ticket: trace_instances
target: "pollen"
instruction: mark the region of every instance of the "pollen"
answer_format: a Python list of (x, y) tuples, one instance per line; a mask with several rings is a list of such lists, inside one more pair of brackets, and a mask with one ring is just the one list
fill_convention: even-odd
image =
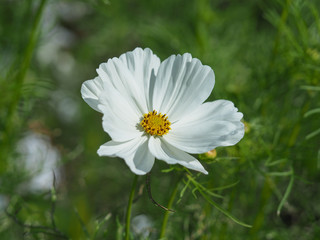
[(171, 128), (170, 127), (171, 124), (166, 115), (166, 114), (157, 113), (157, 111), (153, 110), (153, 111), (146, 114), (144, 114), (142, 121), (141, 120), (140, 125), (144, 128), (145, 132), (151, 135), (154, 135), (161, 136), (168, 133)]

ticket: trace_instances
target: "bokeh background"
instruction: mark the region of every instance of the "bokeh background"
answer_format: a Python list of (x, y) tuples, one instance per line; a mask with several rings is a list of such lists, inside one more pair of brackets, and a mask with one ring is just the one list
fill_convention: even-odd
[[(214, 69), (217, 83), (209, 100), (226, 99), (233, 101), (244, 116), (246, 135), (236, 146), (217, 149), (209, 154), (199, 156), (210, 175), (203, 175), (170, 166), (157, 160), (150, 177), (153, 197), (166, 207), (176, 185), (178, 191), (171, 206), (177, 212), (170, 214), (164, 239), (320, 239), (320, 37), (320, 5), (318, 0), (210, 0), (119, 0), (0, 0), (0, 239), (123, 239), (126, 207), (134, 175), (121, 159), (98, 157), (95, 151), (110, 138), (102, 129), (101, 114), (91, 109), (81, 98), (80, 89), (83, 82), (96, 76), (95, 70), (99, 64), (137, 47), (148, 47), (163, 60), (173, 54), (189, 53)], [(131, 239), (159, 239), (165, 212), (151, 203), (146, 192), (144, 176), (138, 178), (137, 199), (133, 205)], [(253, 227), (249, 228), (238, 224), (236, 219)]]

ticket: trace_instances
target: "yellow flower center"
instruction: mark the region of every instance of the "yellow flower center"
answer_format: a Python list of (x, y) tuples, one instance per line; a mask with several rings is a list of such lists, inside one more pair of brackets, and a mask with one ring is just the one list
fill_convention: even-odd
[(153, 111), (146, 114), (144, 114), (144, 117), (140, 123), (140, 125), (144, 128), (145, 132), (150, 134), (151, 135), (156, 135), (161, 136), (168, 133), (171, 128), (170, 127), (171, 124), (166, 115), (167, 114), (160, 114), (162, 113), (157, 114), (157, 111), (153, 110)]

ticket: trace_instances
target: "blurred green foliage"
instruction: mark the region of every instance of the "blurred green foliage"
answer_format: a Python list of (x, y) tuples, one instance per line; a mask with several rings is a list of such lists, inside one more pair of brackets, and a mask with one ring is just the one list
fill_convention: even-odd
[[(177, 212), (167, 214), (152, 204), (145, 191), (145, 178), (139, 177), (136, 195), (140, 198), (134, 203), (132, 217), (145, 214), (150, 225), (143, 235), (132, 229), (132, 239), (158, 239), (163, 232), (163, 216), (169, 217), (164, 233), (167, 239), (320, 239), (320, 193), (319, 189), (320, 171), (320, 8), (318, 0), (269, 0), (223, 0), (163, 1), (147, 0), (136, 1), (94, 0), (1, 0), (0, 9), (0, 194), (0, 239), (123, 239), (126, 206), (130, 191), (133, 175), (122, 159), (99, 158), (96, 153), (99, 146), (109, 139), (101, 125), (101, 115), (87, 106), (80, 96), (81, 83), (96, 76), (95, 70), (101, 62), (137, 47), (149, 47), (163, 60), (172, 54), (189, 52), (214, 69), (216, 76), (216, 86), (209, 100), (231, 99), (243, 114), (247, 130), (244, 139), (234, 147), (218, 148), (214, 158), (204, 154), (199, 156), (210, 174), (206, 176), (175, 167), (171, 168), (161, 161), (156, 161), (152, 174), (153, 197), (166, 206), (177, 183), (177, 192), (171, 207)], [(58, 166), (53, 169), (57, 178), (44, 190), (33, 190), (25, 184), (38, 173), (24, 167), (27, 159), (23, 151), (19, 151), (20, 140), (31, 134), (39, 135), (59, 156)], [(239, 221), (253, 226), (249, 228), (235, 223)]]

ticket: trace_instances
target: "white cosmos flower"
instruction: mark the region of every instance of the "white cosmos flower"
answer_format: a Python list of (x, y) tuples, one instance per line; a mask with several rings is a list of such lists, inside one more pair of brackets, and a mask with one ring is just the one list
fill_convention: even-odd
[(181, 55), (173, 55), (162, 62), (150, 49), (137, 48), (116, 58), (109, 59), (106, 63), (102, 63), (97, 70), (98, 76), (92, 80), (84, 82), (81, 89), (82, 96), (89, 106), (103, 114), (103, 128), (110, 136), (112, 140), (100, 146), (98, 153), (101, 156), (119, 157), (124, 159), (126, 163), (135, 174), (142, 175), (150, 171), (156, 158), (171, 164), (179, 164), (186, 167), (206, 174), (208, 173), (196, 158), (187, 153), (195, 154), (203, 153), (220, 146), (228, 146), (236, 144), (244, 136), (244, 124), (240, 121), (243, 116), (231, 101), (221, 100), (203, 103), (211, 94), (215, 81), (214, 71), (208, 66), (203, 65), (198, 59), (194, 58), (188, 53)]

